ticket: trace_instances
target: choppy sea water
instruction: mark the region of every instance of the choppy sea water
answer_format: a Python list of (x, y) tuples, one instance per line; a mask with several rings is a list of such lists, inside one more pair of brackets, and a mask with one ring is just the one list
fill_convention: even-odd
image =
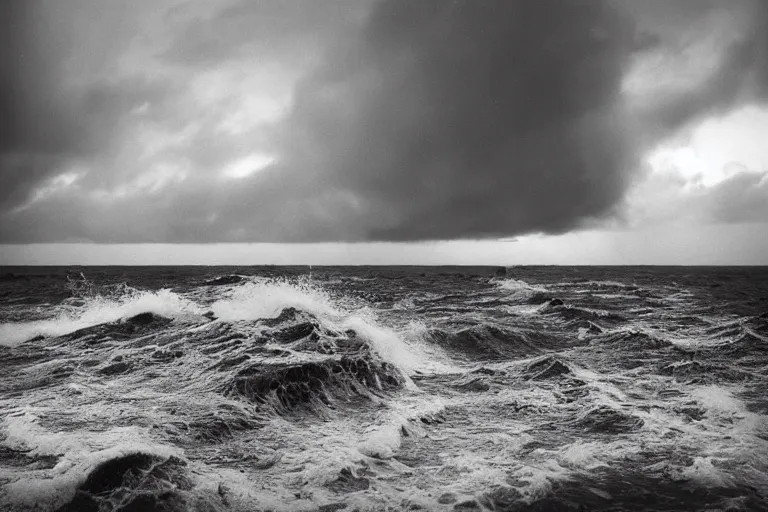
[(519, 267), (497, 276), (494, 268), (343, 267), (7, 268), (0, 280), (0, 510), (104, 511), (565, 510), (768, 510), (768, 268)]

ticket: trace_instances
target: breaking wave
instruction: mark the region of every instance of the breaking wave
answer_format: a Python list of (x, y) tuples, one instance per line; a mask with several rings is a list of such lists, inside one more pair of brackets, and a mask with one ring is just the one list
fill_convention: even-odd
[(125, 270), (99, 287), (83, 277), (56, 289), (52, 276), (10, 281), (0, 331), (0, 510), (92, 511), (363, 510), (708, 510), (764, 510), (768, 493), (768, 406), (766, 382), (768, 323), (759, 298), (744, 298), (743, 278), (725, 277), (712, 289), (713, 276), (691, 271), (672, 280), (661, 271), (514, 269), (519, 279), (498, 279), (471, 269), (453, 272), (418, 269), (313, 270), (311, 279), (294, 269), (219, 269)]
[(508, 297), (519, 301), (534, 302), (543, 302), (549, 297), (547, 289), (541, 286), (535, 286), (518, 279), (509, 278), (507, 279), (496, 279), (492, 281), (497, 287), (505, 292)]
[(150, 312), (168, 317), (181, 317), (201, 314), (205, 311), (195, 303), (168, 289), (163, 289), (156, 291), (144, 291), (128, 287), (122, 295), (112, 298), (99, 295), (89, 296), (78, 300), (75, 305), (64, 304), (54, 308), (54, 315), (47, 319), (4, 323), (0, 325), (0, 345), (12, 346), (38, 336), (60, 336), (85, 328), (122, 319), (146, 312)]
[(335, 305), (329, 294), (306, 279), (292, 282), (287, 280), (277, 279), (261, 279), (247, 282), (231, 289), (224, 298), (216, 300), (210, 307), (217, 318), (226, 321), (253, 320), (275, 317), (285, 308), (294, 308), (323, 317), (332, 318), (339, 318), (343, 314), (342, 310)]

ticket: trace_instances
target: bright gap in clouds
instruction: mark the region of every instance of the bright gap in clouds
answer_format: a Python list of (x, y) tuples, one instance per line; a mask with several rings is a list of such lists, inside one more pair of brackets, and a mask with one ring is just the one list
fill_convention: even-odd
[(647, 161), (654, 172), (679, 174), (694, 185), (710, 187), (719, 183), (739, 172), (747, 170), (758, 172), (768, 171), (768, 144), (766, 144), (766, 126), (768, 126), (768, 110), (749, 105), (725, 116), (709, 119), (694, 128), (686, 135), (663, 144), (649, 154)]
[(272, 156), (260, 153), (253, 153), (243, 158), (236, 160), (223, 169), (223, 174), (226, 178), (241, 179), (248, 177), (258, 172), (275, 163), (276, 159)]

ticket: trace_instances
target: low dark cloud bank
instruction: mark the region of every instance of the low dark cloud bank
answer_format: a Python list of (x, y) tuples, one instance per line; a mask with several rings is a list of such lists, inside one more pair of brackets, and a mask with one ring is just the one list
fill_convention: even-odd
[(361, 200), (360, 213), (351, 222), (364, 222), (366, 238), (397, 240), (498, 236), (533, 231), (561, 232), (608, 211), (620, 199), (632, 161), (625, 130), (626, 118), (619, 98), (622, 75), (632, 46), (632, 27), (604, 3), (575, 1), (503, 2), (473, 1), (458, 2), (390, 0), (377, 4), (353, 56), (327, 65), (299, 87), (296, 123), (307, 128), (320, 150), (334, 186)]
[[(74, 94), (56, 86), (62, 66), (56, 39), (29, 36), (35, 4), (5, 0), (1, 5), (10, 40), (0, 49), (4, 70), (1, 89), (3, 122), (0, 140), (0, 242), (87, 240), (114, 242), (310, 241), (419, 240), (502, 237), (535, 232), (562, 233), (616, 214), (644, 149), (707, 114), (765, 99), (768, 71), (765, 32), (768, 27), (768, 8), (762, 3), (734, 2), (726, 8), (751, 12), (740, 39), (729, 45), (711, 78), (693, 90), (660, 98), (644, 110), (633, 110), (622, 93), (623, 80), (637, 53), (664, 46), (664, 37), (648, 32), (623, 2), (590, 0), (455, 0), (380, 0), (365, 17), (339, 2), (318, 13), (311, 3), (300, 9), (275, 3), (237, 2), (209, 19), (189, 24), (159, 56), (167, 65), (193, 73), (233, 58), (277, 59), (281, 62), (301, 62), (304, 49), (325, 46), (326, 58), (296, 84), (291, 113), (275, 127), (270, 139), (279, 141), (279, 163), (244, 180), (222, 181), (215, 176), (233, 150), (256, 140), (254, 132), (226, 140), (204, 126), (175, 154), (189, 162), (188, 178), (153, 194), (96, 201), (87, 184), (110, 180), (89, 175), (75, 185), (29, 207), (21, 208), (73, 158), (99, 163), (93, 172), (121, 176), (125, 172), (107, 160), (121, 141), (130, 112), (145, 101), (164, 114), (157, 122), (171, 130), (184, 128), (183, 106), (176, 103), (178, 85), (152, 77), (114, 83), (96, 81)], [(724, 7), (694, 1), (648, 2), (648, 9), (676, 9), (684, 23)], [(260, 27), (263, 39), (251, 41), (251, 25)]]

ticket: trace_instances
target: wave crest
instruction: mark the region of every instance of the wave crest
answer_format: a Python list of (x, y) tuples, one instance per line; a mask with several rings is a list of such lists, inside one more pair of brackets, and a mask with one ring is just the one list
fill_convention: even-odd
[(202, 314), (203, 310), (198, 304), (168, 289), (162, 289), (154, 291), (139, 290), (125, 285), (119, 292), (113, 290), (106, 295), (94, 294), (83, 296), (81, 305), (75, 306), (65, 305), (57, 308), (55, 316), (47, 319), (24, 322), (12, 322), (0, 324), (0, 345), (13, 346), (38, 336), (61, 336), (81, 329), (111, 322), (145, 313), (151, 313), (170, 318)]

